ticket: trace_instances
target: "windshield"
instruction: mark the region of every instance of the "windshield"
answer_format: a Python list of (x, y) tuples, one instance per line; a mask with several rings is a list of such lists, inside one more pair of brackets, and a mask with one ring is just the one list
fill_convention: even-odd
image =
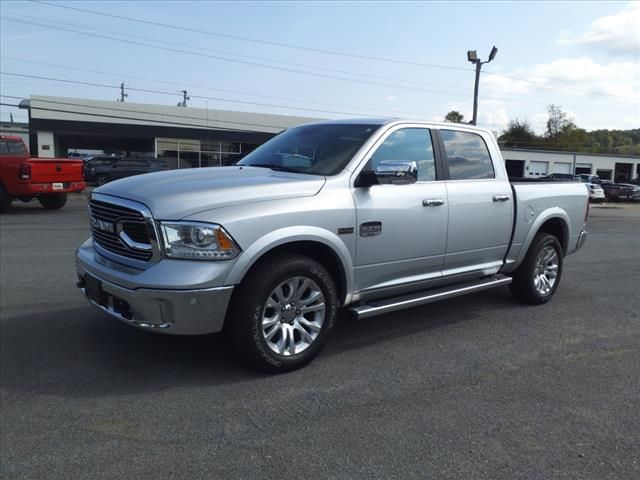
[(319, 124), (291, 128), (273, 138), (238, 162), (239, 165), (263, 167), (278, 170), (320, 175), (334, 175), (342, 171), (353, 156), (380, 125), (348, 124)]

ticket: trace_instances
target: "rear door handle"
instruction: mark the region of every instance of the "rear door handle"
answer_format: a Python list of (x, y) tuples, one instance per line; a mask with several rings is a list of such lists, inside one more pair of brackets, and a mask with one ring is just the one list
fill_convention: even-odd
[(441, 206), (445, 203), (444, 199), (425, 199), (422, 201), (422, 205), (426, 207), (430, 207)]
[(510, 196), (508, 195), (494, 195), (493, 197), (493, 201), (496, 202), (504, 202), (509, 200)]

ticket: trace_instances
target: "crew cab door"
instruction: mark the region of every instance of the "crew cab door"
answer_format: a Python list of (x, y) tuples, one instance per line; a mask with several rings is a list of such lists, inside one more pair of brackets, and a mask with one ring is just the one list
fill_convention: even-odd
[[(510, 185), (504, 169), (495, 168), (489, 148), (484, 138), (476, 132), (456, 130), (440, 129), (439, 133), (447, 177), (446, 186), (449, 203), (448, 237), (443, 276), (466, 275), (480, 277), (497, 272), (501, 266), (509, 245), (513, 226), (514, 200)], [(500, 158), (496, 153), (495, 158)]]
[[(355, 285), (362, 298), (386, 293), (391, 294), (424, 287), (441, 276), (446, 245), (448, 204), (445, 184), (439, 178), (434, 145), (430, 129), (422, 127), (395, 126), (382, 137), (364, 161), (365, 165), (358, 174), (353, 190), (357, 221), (354, 233), (357, 237), (356, 250)], [(418, 182), (402, 185), (375, 185), (358, 187), (358, 180), (364, 171), (373, 171), (380, 162), (389, 160), (415, 161), (418, 168)]]

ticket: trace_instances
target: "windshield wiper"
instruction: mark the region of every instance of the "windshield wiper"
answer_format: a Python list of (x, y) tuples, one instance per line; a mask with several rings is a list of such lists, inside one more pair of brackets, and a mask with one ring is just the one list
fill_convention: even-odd
[(295, 173), (305, 173), (299, 169), (292, 167), (288, 167), (276, 164), (244, 164), (244, 166), (247, 166), (263, 168), (267, 168), (271, 169), (275, 171), (279, 171)]

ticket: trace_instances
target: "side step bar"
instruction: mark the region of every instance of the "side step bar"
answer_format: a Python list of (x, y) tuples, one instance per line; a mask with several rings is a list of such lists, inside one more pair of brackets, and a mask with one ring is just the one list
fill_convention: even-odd
[(358, 319), (366, 318), (395, 311), (451, 298), (484, 290), (510, 284), (513, 278), (502, 275), (495, 275), (493, 276), (470, 282), (461, 283), (453, 285), (391, 298), (380, 300), (370, 301), (365, 304), (356, 306), (349, 308), (349, 311), (353, 312)]

